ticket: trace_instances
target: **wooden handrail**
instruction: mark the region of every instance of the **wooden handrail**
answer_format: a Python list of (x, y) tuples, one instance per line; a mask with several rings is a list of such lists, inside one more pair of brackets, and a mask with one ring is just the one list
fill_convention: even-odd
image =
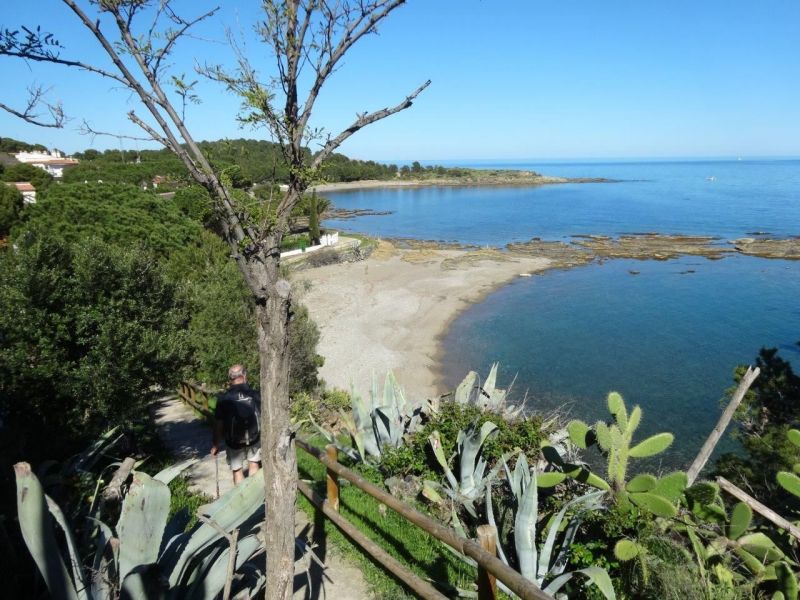
[(542, 591), (538, 586), (485, 550), (475, 541), (461, 536), (456, 532), (400, 501), (353, 471), (328, 458), (325, 452), (309, 444), (302, 439), (296, 438), (296, 445), (317, 459), (331, 472), (347, 480), (360, 489), (395, 511), (409, 521), (437, 539), (476, 561), (484, 569), (503, 583), (523, 600), (552, 600), (551, 596)]

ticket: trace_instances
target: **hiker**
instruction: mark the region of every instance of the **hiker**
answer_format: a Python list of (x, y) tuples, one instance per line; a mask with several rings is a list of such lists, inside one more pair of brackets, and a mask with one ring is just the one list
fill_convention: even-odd
[(227, 449), (227, 462), (233, 473), (234, 484), (238, 484), (245, 478), (244, 466), (247, 462), (247, 475), (251, 476), (259, 470), (261, 458), (260, 453), (260, 394), (246, 384), (246, 371), (242, 365), (237, 364), (230, 367), (228, 372), (229, 386), (228, 390), (219, 396), (216, 407), (211, 454), (216, 455), (219, 451), (220, 440), (224, 438)]

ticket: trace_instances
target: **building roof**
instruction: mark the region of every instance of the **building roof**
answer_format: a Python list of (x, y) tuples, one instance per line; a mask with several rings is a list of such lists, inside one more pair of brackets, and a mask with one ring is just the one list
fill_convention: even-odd
[(17, 190), (21, 192), (35, 192), (36, 188), (29, 182), (8, 182), (7, 185), (16, 187)]

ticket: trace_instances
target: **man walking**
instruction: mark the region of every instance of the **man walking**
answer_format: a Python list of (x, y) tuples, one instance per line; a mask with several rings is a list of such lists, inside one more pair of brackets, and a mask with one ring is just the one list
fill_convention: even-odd
[(234, 484), (239, 484), (244, 478), (244, 467), (246, 462), (248, 476), (255, 474), (260, 468), (260, 394), (246, 384), (246, 371), (241, 364), (231, 366), (228, 372), (229, 386), (228, 390), (219, 396), (216, 407), (211, 454), (218, 454), (220, 440), (224, 438), (227, 449), (227, 462), (233, 473)]

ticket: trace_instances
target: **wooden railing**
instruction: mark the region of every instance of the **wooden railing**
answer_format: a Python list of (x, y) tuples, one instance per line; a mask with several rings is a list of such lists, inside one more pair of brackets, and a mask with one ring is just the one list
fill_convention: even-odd
[[(339, 463), (336, 448), (331, 445), (324, 451), (311, 445), (306, 441), (296, 437), (296, 446), (308, 453), (326, 467), (327, 493), (325, 499), (316, 493), (309, 484), (298, 480), (298, 490), (356, 544), (421, 598), (433, 600), (441, 600), (448, 598), (428, 582), (419, 577), (359, 530), (339, 513), (339, 478), (345, 479), (361, 490), (397, 513), (409, 522), (477, 563), (478, 567), (477, 581), (479, 600), (487, 600), (497, 598), (497, 579), (524, 600), (552, 600), (551, 596), (545, 593), (535, 584), (497, 558), (496, 553), (496, 530), (487, 524), (479, 528), (477, 541), (466, 538), (389, 494), (385, 491)], [(213, 417), (208, 402), (213, 393), (193, 383), (182, 382), (179, 388), (179, 395), (181, 399), (204, 416)]]
[(187, 404), (207, 418), (213, 418), (213, 412), (209, 406), (209, 399), (216, 394), (194, 383), (182, 381), (179, 386), (178, 391), (179, 397)]

